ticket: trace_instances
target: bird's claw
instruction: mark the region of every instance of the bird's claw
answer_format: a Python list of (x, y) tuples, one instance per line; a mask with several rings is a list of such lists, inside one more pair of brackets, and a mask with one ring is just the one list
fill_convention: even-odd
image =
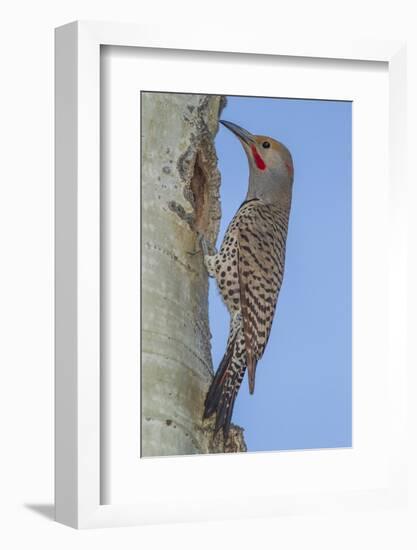
[[(208, 242), (204, 234), (199, 232), (197, 232), (197, 237), (196, 241), (197, 249), (193, 251), (187, 251), (187, 255), (194, 256), (198, 254), (203, 254), (203, 257), (212, 255), (217, 253), (216, 252), (215, 247), (212, 247)], [(213, 250), (215, 251), (211, 253), (209, 252)]]
[(206, 253), (207, 248), (207, 244), (203, 233), (197, 232), (197, 238), (196, 249), (193, 251), (187, 251), (187, 255), (194, 256), (203, 253), (204, 256)]
[(200, 247), (200, 251), (202, 251), (204, 257), (205, 256), (209, 255), (209, 254), (207, 241), (203, 233), (198, 233), (197, 235), (197, 239), (199, 242)]
[(185, 252), (190, 256), (194, 256), (201, 253), (201, 250), (200, 249), (196, 249), (198, 250), (190, 251)]

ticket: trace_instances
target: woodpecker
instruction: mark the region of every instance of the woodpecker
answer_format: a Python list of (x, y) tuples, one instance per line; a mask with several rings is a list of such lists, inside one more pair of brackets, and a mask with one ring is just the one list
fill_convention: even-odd
[(283, 279), (287, 233), (291, 205), (294, 170), (292, 157), (288, 149), (281, 143), (267, 136), (253, 135), (236, 124), (223, 120), (219, 121), (240, 140), (249, 161), (249, 183), (246, 197), (229, 225), (218, 253), (210, 255), (204, 237), (200, 239), (208, 275), (214, 277), (224, 302), (230, 314), (230, 327), (226, 351), (210, 386), (205, 402), (204, 419), (216, 414), (215, 433), (222, 429), (226, 441), (228, 436), (235, 400), (247, 368), (250, 395), (254, 392), (256, 367), (266, 348)]

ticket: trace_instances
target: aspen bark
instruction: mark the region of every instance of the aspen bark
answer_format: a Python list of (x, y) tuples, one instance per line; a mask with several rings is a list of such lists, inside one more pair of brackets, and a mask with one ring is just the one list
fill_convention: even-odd
[(218, 119), (224, 100), (221, 96), (142, 92), (141, 97), (141, 316), (141, 364), (142, 456), (180, 455), (213, 452), (237, 452), (246, 450), (241, 427), (232, 427), (228, 442), (225, 446), (221, 434), (213, 439), (213, 421), (202, 422), (204, 400), (213, 375), (208, 314), (208, 280), (201, 253), (189, 254), (198, 250), (197, 231), (203, 232), (211, 245), (215, 244), (221, 215), (219, 196), (220, 177), (213, 140), (218, 128)]

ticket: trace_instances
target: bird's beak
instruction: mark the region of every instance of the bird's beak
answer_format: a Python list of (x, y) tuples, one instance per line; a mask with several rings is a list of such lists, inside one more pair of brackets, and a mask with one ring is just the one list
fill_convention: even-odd
[(223, 120), (218, 121), (231, 131), (244, 143), (250, 147), (255, 144), (255, 140), (253, 135), (243, 128), (231, 122)]

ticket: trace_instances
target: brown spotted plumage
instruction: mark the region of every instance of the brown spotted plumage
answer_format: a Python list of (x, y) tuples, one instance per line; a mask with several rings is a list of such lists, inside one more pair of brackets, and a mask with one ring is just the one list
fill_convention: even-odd
[(250, 170), (249, 189), (245, 200), (230, 223), (219, 251), (216, 255), (209, 255), (203, 239), (204, 260), (209, 275), (215, 277), (221, 294), (231, 316), (228, 341), (226, 351), (208, 392), (205, 403), (204, 418), (216, 414), (216, 431), (222, 428), (226, 439), (228, 434), (235, 399), (240, 387), (246, 369), (248, 370), (249, 390), (253, 394), (256, 367), (263, 354), (269, 338), (279, 292), (283, 281), (286, 241), (291, 202), (293, 175), (293, 162), (290, 154), (284, 145), (266, 136), (254, 136), (242, 128), (229, 122), (221, 122), (240, 139), (248, 157)]

